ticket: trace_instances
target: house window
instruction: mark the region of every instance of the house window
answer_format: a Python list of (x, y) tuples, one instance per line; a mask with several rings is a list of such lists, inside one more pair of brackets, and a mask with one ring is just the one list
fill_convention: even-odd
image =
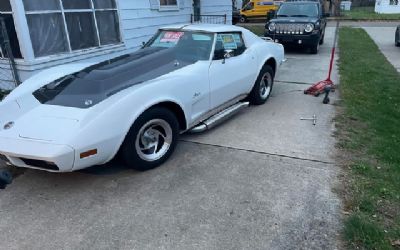
[(115, 0), (23, 0), (33, 48), (35, 56), (38, 57), (92, 48), (121, 43), (118, 15)]
[(163, 6), (177, 6), (177, 0), (160, 0), (160, 4), (161, 8)]
[[(7, 32), (8, 40), (9, 38), (9, 43), (7, 43), (7, 46), (10, 46), (11, 51), (15, 59), (16, 58), (22, 58), (21, 52), (20, 50), (19, 43), (15, 27), (11, 7), (10, 0), (1, 0), (0, 3), (0, 17), (3, 21), (4, 22), (5, 30), (4, 31)], [(3, 36), (3, 26), (1, 22), (0, 23), (0, 58), (4, 58), (8, 57), (6, 47), (6, 40), (4, 34)]]

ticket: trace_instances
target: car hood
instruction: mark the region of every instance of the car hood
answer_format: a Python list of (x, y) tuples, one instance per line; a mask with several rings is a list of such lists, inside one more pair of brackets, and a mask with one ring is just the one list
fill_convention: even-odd
[[(0, 113), (3, 114), (0, 119), (0, 137), (18, 139), (38, 140), (60, 144), (67, 144), (67, 139), (71, 137), (80, 127), (80, 121), (83, 120), (88, 111), (80, 109), (47, 105), (41, 105), (31, 97), (10, 102), (0, 105)], [(7, 124), (12, 124), (12, 126), (4, 126)]]
[(185, 58), (186, 55), (179, 55), (173, 48), (169, 49), (165, 48), (145, 48), (134, 53), (118, 57), (86, 68), (73, 74), (67, 75), (33, 92), (36, 99), (43, 104), (82, 108), (89, 108), (103, 101), (114, 94), (138, 84), (152, 80), (192, 64), (196, 62), (190, 54)]
[(279, 18), (278, 18), (270, 20), (270, 22), (279, 23), (316, 23), (318, 20), (318, 18), (306, 17), (281, 17)]

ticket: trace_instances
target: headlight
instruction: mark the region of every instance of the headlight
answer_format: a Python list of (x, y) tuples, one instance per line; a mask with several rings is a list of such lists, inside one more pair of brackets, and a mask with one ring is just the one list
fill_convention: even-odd
[(273, 32), (274, 31), (276, 30), (276, 24), (274, 23), (270, 23), (268, 27), (269, 31)]
[(308, 24), (306, 24), (305, 28), (305, 32), (312, 32), (314, 29), (314, 25), (310, 23)]

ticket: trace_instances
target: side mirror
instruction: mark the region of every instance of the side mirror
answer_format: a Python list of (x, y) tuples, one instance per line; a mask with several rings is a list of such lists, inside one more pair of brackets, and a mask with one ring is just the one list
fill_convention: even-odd
[(224, 53), (225, 51), (224, 58), (227, 59), (231, 57), (233, 57), (234, 53), (234, 51), (232, 50), (225, 50)]
[(234, 51), (232, 50), (224, 50), (224, 58), (222, 62), (224, 65), (226, 60), (227, 59), (228, 59), (234, 56)]
[(276, 11), (274, 10), (272, 10), (268, 12), (267, 15), (267, 19), (268, 21), (275, 18), (276, 14)]

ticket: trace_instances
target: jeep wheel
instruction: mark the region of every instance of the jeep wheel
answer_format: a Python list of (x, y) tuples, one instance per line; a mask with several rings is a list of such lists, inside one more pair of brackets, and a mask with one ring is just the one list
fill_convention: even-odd
[(140, 171), (144, 171), (152, 169), (160, 165), (166, 161), (174, 151), (179, 133), (179, 124), (176, 117), (172, 112), (165, 108), (158, 107), (150, 109), (137, 118), (126, 137), (121, 149), (122, 157), (129, 166)]
[(310, 49), (311, 54), (317, 54), (319, 50), (320, 46), (320, 44), (318, 41), (317, 44), (311, 46)]
[(322, 34), (322, 36), (319, 42), (320, 45), (323, 45), (324, 44), (324, 40), (325, 34), (326, 33)]

